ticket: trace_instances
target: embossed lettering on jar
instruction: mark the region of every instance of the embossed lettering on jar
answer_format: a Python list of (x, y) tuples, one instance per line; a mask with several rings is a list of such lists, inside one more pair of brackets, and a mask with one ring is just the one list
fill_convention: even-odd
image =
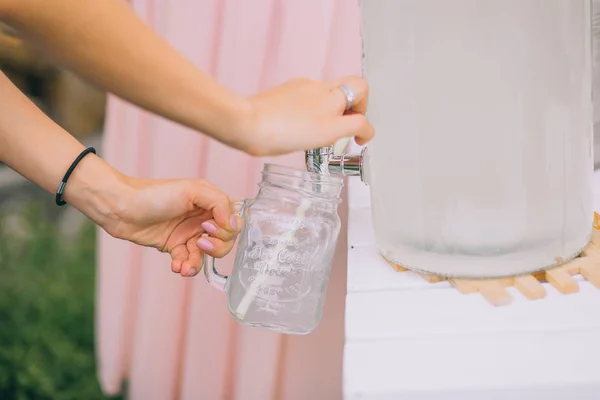
[(333, 258), (341, 223), (337, 212), (343, 180), (336, 176), (325, 176), (267, 163), (264, 168), (259, 192), (256, 198), (244, 202), (241, 213), (244, 219), (244, 228), (240, 236), (232, 275), (227, 280), (228, 306), (231, 313), (238, 322), (246, 325), (265, 328), (283, 333), (304, 334), (312, 332), (320, 322)]

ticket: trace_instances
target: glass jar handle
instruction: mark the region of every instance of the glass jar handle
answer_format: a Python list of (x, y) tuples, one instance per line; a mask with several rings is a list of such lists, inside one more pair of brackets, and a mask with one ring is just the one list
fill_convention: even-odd
[[(226, 286), (229, 276), (219, 273), (215, 264), (215, 258), (204, 253), (203, 260), (204, 274), (208, 282), (213, 286), (222, 291), (226, 291)], [(238, 200), (232, 201), (232, 206), (233, 214), (243, 218), (249, 203), (252, 199), (242, 199)], [(208, 261), (210, 257), (210, 267)]]

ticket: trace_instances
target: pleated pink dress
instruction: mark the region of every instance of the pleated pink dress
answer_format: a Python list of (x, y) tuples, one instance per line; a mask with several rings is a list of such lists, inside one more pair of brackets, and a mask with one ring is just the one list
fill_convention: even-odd
[[(287, 336), (241, 326), (233, 321), (226, 308), (225, 294), (208, 285), (202, 274), (194, 278), (183, 278), (171, 272), (168, 255), (112, 239), (100, 231), (96, 327), (100, 382), (105, 394), (117, 394), (126, 381), (128, 400), (215, 399), (264, 400), (268, 399), (333, 400), (342, 398), (342, 365), (344, 338), (344, 308), (346, 289), (346, 235), (343, 227), (328, 289), (325, 313), (321, 324), (314, 333), (306, 336)], [(134, 0), (132, 4), (138, 14), (187, 57), (222, 83), (242, 95), (249, 95), (297, 76), (321, 79), (360, 73), (359, 9), (355, 0)], [(269, 159), (254, 158), (225, 146), (205, 136), (142, 111), (116, 98), (109, 99), (103, 156), (121, 171), (139, 177), (192, 177), (208, 179), (234, 198), (255, 196), (264, 161), (303, 168), (303, 153)], [(219, 263), (222, 271), (230, 271), (233, 259), (232, 253)], [(342, 206), (339, 213), (345, 222), (347, 210)]]

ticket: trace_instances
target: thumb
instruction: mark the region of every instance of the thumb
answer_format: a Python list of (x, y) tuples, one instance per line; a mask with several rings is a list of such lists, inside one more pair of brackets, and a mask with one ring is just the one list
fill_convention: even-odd
[(232, 211), (231, 206), (231, 201), (229, 197), (217, 187), (205, 181), (199, 181), (198, 184), (192, 185), (192, 202), (196, 208), (207, 210), (212, 212), (213, 218), (218, 225), (227, 230), (233, 232), (238, 231), (232, 227), (231, 222)]
[(361, 145), (369, 141), (373, 138), (374, 134), (373, 128), (368, 121), (364, 114), (355, 113), (353, 114), (348, 114), (341, 116), (334, 117), (328, 125), (327, 130), (333, 142), (343, 138), (355, 137), (358, 144)]

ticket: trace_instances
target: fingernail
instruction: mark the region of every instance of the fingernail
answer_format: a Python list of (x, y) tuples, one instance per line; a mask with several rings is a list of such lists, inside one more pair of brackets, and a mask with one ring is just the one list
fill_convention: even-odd
[(236, 217), (233, 214), (230, 218), (230, 224), (233, 229), (237, 231), (238, 230), (238, 226)]
[(201, 224), (202, 228), (208, 233), (210, 234), (214, 234), (215, 233), (217, 229), (216, 226), (211, 223), (207, 221)]
[(214, 247), (212, 243), (209, 240), (202, 238), (198, 240), (197, 244), (202, 250), (206, 251), (210, 251), (214, 249)]
[(187, 276), (190, 277), (195, 276), (196, 272), (197, 271), (193, 268), (191, 268), (188, 272)]

